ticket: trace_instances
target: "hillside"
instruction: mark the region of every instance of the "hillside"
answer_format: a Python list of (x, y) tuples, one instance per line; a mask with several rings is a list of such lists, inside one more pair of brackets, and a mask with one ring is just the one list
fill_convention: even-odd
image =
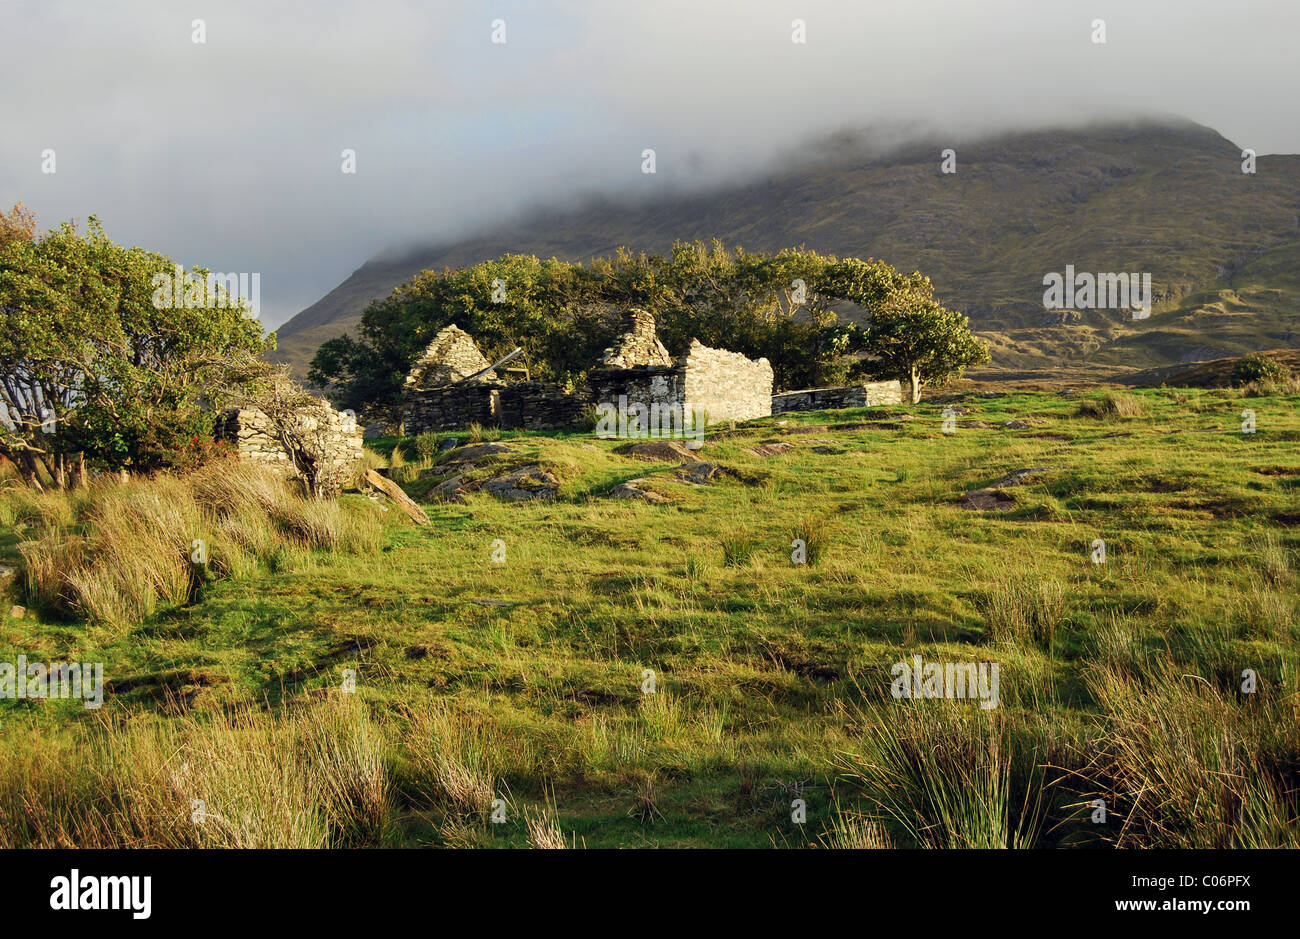
[[(1296, 344), (1295, 317), (1300, 304), (1300, 156), (1262, 156), (1255, 176), (1241, 174), (1241, 148), (1207, 127), (1186, 123), (1113, 125), (1013, 134), (957, 146), (958, 173), (941, 174), (939, 151), (950, 143), (919, 143), (885, 156), (871, 156), (862, 138), (845, 137), (808, 149), (805, 160), (725, 191), (675, 196), (638, 204), (605, 201), (567, 212), (544, 213), (485, 234), (392, 259), (373, 259), (281, 328), (279, 358), (303, 372), (320, 342), (355, 329), (365, 305), (423, 269), (461, 266), (512, 251), (577, 260), (610, 253), (619, 246), (662, 252), (676, 239), (719, 239), (757, 251), (804, 245), (824, 253), (882, 258), (902, 269), (920, 269), (932, 278), (943, 301), (969, 314), (977, 332), (992, 343), (995, 366), (1008, 369), (1102, 366), (1153, 368)], [(1068, 263), (1081, 272), (1151, 272), (1156, 307), (1150, 319), (1134, 323), (1125, 312), (1043, 310), (1043, 274), (1063, 271)]]
[[(1095, 417), (1106, 393), (967, 393), (895, 408), (790, 413), (709, 435), (695, 464), (629, 455), (623, 442), (570, 433), (505, 432), (495, 450), (451, 434), (452, 449), (386, 470), (425, 506), (433, 524), (417, 527), (357, 493), (313, 510), (291, 495), (236, 503), (249, 469), (225, 468), (200, 485), (162, 478), (45, 497), (0, 486), (0, 519), (17, 522), (0, 546), (0, 564), (21, 564), (17, 540), (63, 538), (70, 526), (102, 524), (86, 499), (130, 507), (133, 538), (188, 547), (198, 522), (182, 512), (188, 490), (232, 512), (210, 541), (212, 578), (138, 623), (80, 625), (30, 607), (21, 619), (0, 616), (0, 662), (80, 655), (109, 663), (101, 719), (71, 700), (0, 700), (0, 848), (25, 847), (675, 847), (1299, 847), (1297, 553), (1300, 417), (1296, 395), (1243, 399), (1236, 391), (1167, 389), (1126, 393), (1127, 416)], [(897, 667), (917, 661), (998, 668), (992, 700), (907, 700), (894, 693)], [(557, 478), (555, 497), (506, 502), (483, 489), (450, 504), (429, 496), (437, 480), (471, 472), (499, 476), (525, 464)], [(313, 542), (276, 541), (277, 518), (311, 522)], [(1245, 403), (1260, 412), (1257, 434), (1238, 431)], [(1239, 692), (1242, 668), (1258, 670), (1258, 693)], [(1089, 818), (1096, 797), (1107, 798), (1109, 824)], [(185, 824), (202, 798), (209, 824)], [(803, 565), (790, 555), (796, 536), (810, 549)], [(960, 414), (954, 434), (941, 429), (947, 407)], [(806, 800), (806, 819), (792, 818), (793, 799)]]

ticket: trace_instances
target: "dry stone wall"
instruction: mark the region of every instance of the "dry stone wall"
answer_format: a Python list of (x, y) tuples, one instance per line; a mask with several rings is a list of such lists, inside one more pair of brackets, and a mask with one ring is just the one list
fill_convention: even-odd
[(629, 404), (643, 404), (648, 408), (654, 405), (681, 406), (685, 400), (685, 385), (683, 371), (673, 366), (652, 366), (645, 365), (630, 368), (600, 369), (589, 372), (588, 380), (593, 400), (597, 403), (608, 403), (617, 407), (620, 396), (624, 396)]
[(773, 395), (771, 401), (771, 413), (790, 411), (833, 409), (903, 404), (903, 391), (899, 381), (886, 381), (847, 386), (797, 390)]
[(427, 431), (445, 431), (462, 429), (471, 423), (507, 428), (560, 429), (576, 424), (592, 398), (585, 392), (571, 394), (556, 385), (542, 382), (491, 383), (474, 381), (427, 390), (407, 391), (403, 416), (406, 434), (417, 434)]
[(771, 415), (773, 371), (766, 357), (753, 361), (742, 354), (707, 347), (694, 340), (679, 367), (682, 373), (685, 402), (695, 411), (704, 410), (710, 422), (726, 420), (746, 420)]
[[(232, 408), (221, 414), (216, 426), (215, 437), (228, 443), (234, 448), (240, 460), (282, 468), (287, 476), (298, 475), (266, 414), (256, 408)], [(319, 420), (324, 422), (323, 441), (325, 446), (327, 469), (343, 473), (363, 458), (363, 430), (352, 416), (335, 410), (321, 400), (319, 407), (302, 416), (314, 427)]]

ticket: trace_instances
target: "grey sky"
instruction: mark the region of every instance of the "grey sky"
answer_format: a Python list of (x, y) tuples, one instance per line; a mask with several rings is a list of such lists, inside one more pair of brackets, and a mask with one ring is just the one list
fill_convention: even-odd
[[(263, 319), (272, 328), (318, 298), (381, 249), (472, 232), (527, 207), (593, 191), (633, 192), (730, 180), (830, 129), (908, 120), (957, 137), (981, 130), (1159, 113), (1189, 117), (1260, 153), (1300, 152), (1300, 66), (1291, 44), (1300, 33), (1300, 5), (1291, 0), (1035, 0), (863, 2), (856, 0), (562, 0), (278, 3), (265, 0), (117, 0), (113, 3), (0, 0), (0, 204), (26, 201), (44, 226), (98, 213), (111, 237), (216, 270), (261, 272)], [(343, 148), (357, 150), (357, 175), (339, 172)], [(658, 174), (641, 174), (641, 151), (656, 149)], [(194, 18), (206, 20), (207, 44), (190, 41)], [(57, 153), (57, 174), (41, 173), (41, 151)], [(790, 42), (794, 19), (806, 20), (807, 44)], [(1106, 20), (1106, 45), (1090, 41), (1094, 19)], [(506, 44), (491, 43), (491, 22), (506, 21)]]

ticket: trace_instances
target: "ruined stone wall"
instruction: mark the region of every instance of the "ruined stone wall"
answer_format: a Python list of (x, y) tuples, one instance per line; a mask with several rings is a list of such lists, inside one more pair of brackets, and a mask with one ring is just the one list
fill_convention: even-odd
[(464, 429), (470, 423), (513, 429), (523, 427), (541, 430), (560, 429), (576, 424), (591, 400), (586, 391), (571, 395), (556, 385), (543, 382), (516, 382), (506, 383), (474, 381), (427, 390), (407, 391), (403, 413), (406, 434), (412, 435), (430, 431), (448, 431)]
[(592, 400), (589, 392), (583, 388), (571, 394), (557, 385), (543, 382), (511, 382), (501, 387), (497, 402), (497, 422), (504, 428), (526, 428), (542, 430), (552, 430), (570, 427), (577, 423)]
[[(287, 476), (297, 475), (289, 457), (282, 447), (267, 417), (261, 410), (253, 408), (232, 408), (223, 413), (218, 420), (213, 436), (230, 444), (235, 450), (239, 459), (283, 468)], [(328, 462), (338, 468), (348, 468), (362, 459), (364, 429), (349, 415), (335, 410), (321, 400), (318, 407), (305, 414), (304, 418), (310, 422), (325, 421), (325, 446)]]
[(903, 393), (900, 381), (883, 381), (847, 386), (798, 390), (773, 395), (771, 401), (771, 413), (794, 411), (867, 407), (903, 404)]
[(654, 404), (667, 405), (683, 405), (685, 393), (684, 375), (680, 368), (672, 366), (638, 366), (640, 367), (592, 370), (588, 377), (592, 401), (596, 403), (608, 403), (618, 408), (620, 395), (626, 396), (628, 404), (643, 404), (648, 408)]
[(414, 435), (428, 431), (441, 431), (462, 429), (472, 422), (489, 427), (495, 423), (496, 403), (500, 385), (496, 383), (478, 382), (468, 382), (429, 390), (407, 390), (403, 411), (404, 428), (407, 435)]
[(726, 420), (746, 420), (771, 415), (772, 408), (773, 371), (767, 359), (752, 360), (741, 354), (707, 347), (694, 340), (687, 354), (678, 365), (682, 373), (685, 403), (695, 410), (705, 410), (710, 423)]
[(406, 434), (461, 429), (470, 423), (515, 428), (557, 429), (575, 425), (590, 404), (608, 403), (618, 407), (622, 396), (628, 405), (674, 406), (689, 414), (703, 409), (711, 421), (750, 419), (771, 414), (773, 372), (766, 358), (754, 362), (745, 356), (693, 342), (686, 356), (674, 363), (656, 336), (654, 318), (644, 310), (633, 308), (624, 315), (624, 331), (588, 376), (589, 390), (570, 395), (557, 386), (541, 382), (501, 383), (489, 374), (470, 381), (438, 384), (436, 380), (451, 375), (465, 377), (486, 364), (469, 335), (451, 325), (440, 332), (407, 378), (403, 414)]
[(657, 338), (655, 321), (651, 314), (641, 308), (633, 308), (624, 313), (622, 320), (623, 331), (612, 347), (605, 348), (599, 368), (624, 369), (642, 366), (658, 366), (669, 367), (674, 364), (666, 349)]
[(638, 366), (630, 368), (605, 368), (593, 371), (589, 376), (593, 402), (619, 405), (619, 395), (626, 396), (628, 405), (679, 405), (693, 413), (704, 410), (710, 422), (729, 420), (745, 420), (769, 415), (771, 411), (773, 372), (766, 359), (751, 360), (741, 354), (707, 347), (697, 341), (692, 343), (689, 353), (672, 366)]

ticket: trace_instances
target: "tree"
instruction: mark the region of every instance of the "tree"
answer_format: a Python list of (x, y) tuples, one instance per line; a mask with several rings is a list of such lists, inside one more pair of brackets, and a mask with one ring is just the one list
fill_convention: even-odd
[(401, 407), (404, 379), (415, 359), (439, 329), (453, 322), (471, 334), (489, 359), (523, 346), (535, 378), (576, 385), (617, 336), (621, 310), (641, 306), (654, 314), (659, 337), (672, 355), (684, 354), (692, 339), (771, 362), (776, 389), (831, 384), (845, 380), (849, 353), (857, 341), (857, 323), (842, 319), (837, 307), (855, 306), (864, 312), (898, 289), (929, 284), (919, 273), (902, 274), (884, 262), (820, 255), (808, 249), (787, 249), (774, 254), (753, 254), (715, 242), (676, 242), (667, 257), (620, 250), (582, 265), (513, 254), (458, 270), (424, 271), (365, 309), (359, 334), (326, 341), (313, 358), (308, 377), (338, 405), (396, 424)]
[(971, 334), (966, 316), (943, 307), (932, 298), (927, 281), (924, 286), (916, 286), (891, 293), (875, 306), (865, 338), (865, 351), (875, 359), (873, 370), (882, 377), (896, 378), (910, 386), (912, 404), (919, 402), (923, 385), (940, 386), (960, 376), (968, 366), (981, 364), (989, 360), (988, 345)]
[[(82, 456), (107, 469), (155, 470), (183, 462), (188, 451), (212, 434), (212, 409), (220, 406), (220, 389), (228, 384), (220, 373), (224, 357), (236, 349), (259, 354), (275, 345), (241, 303), (221, 294), (215, 306), (186, 296), (182, 303), (157, 302), (155, 276), (175, 273), (176, 265), (163, 255), (113, 244), (93, 216), (83, 237), (70, 222), (38, 238), (11, 237), (0, 246), (0, 453), (13, 460), (29, 485), (64, 487), (79, 480)], [(206, 270), (189, 271), (196, 280), (206, 281)]]
[(35, 215), (20, 202), (14, 205), (8, 213), (0, 212), (0, 248), (14, 241), (32, 241), (36, 236), (37, 227)]

